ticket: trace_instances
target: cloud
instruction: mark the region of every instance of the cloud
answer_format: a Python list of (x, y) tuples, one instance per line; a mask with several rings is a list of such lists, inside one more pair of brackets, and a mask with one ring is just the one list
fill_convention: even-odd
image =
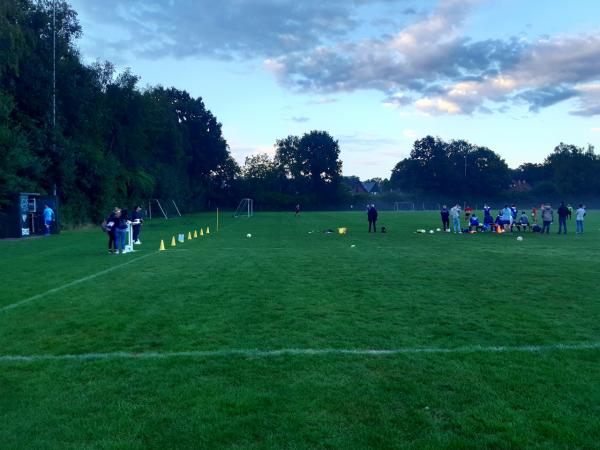
[(74, 7), (94, 18), (94, 27), (109, 27), (117, 32), (110, 37), (98, 36), (93, 37), (102, 47), (119, 48), (148, 58), (177, 57), (208, 57), (222, 59), (269, 57), (313, 48), (318, 45), (344, 37), (360, 26), (361, 9), (377, 4), (396, 5), (398, 9), (406, 7), (406, 0), (331, 0), (325, 1), (308, 0), (300, 2), (293, 0), (255, 0), (251, 1), (225, 0), (210, 3), (192, 0), (105, 0), (98, 2), (84, 0), (73, 0)]
[(282, 84), (300, 91), (327, 93), (365, 89), (375, 89), (385, 94), (384, 106), (403, 107), (410, 103), (418, 110), (431, 114), (457, 114), (490, 113), (492, 102), (501, 106), (524, 104), (533, 112), (570, 99), (578, 105), (571, 114), (584, 116), (600, 114), (600, 96), (596, 87), (590, 87), (589, 83), (600, 80), (600, 34), (561, 35), (529, 41), (519, 38), (473, 41), (462, 34), (463, 24), (480, 1), (476, 0), (441, 0), (436, 10), (392, 36), (366, 39), (356, 42), (343, 42), (314, 48), (311, 52), (293, 52), (266, 62), (277, 67), (275, 73)]
[(594, 133), (600, 133), (600, 127), (594, 127), (590, 129), (592, 130), (591, 131)]
[(309, 101), (308, 104), (313, 105), (323, 105), (336, 103), (338, 100), (334, 98), (328, 97), (322, 97), (314, 100)]
[(290, 119), (293, 121), (299, 123), (305, 123), (309, 121), (310, 119), (311, 118), (300, 116), (302, 117), (297, 117), (295, 116)]
[[(264, 67), (284, 86), (292, 91), (319, 95), (324, 104), (334, 100), (332, 95), (359, 90), (381, 91), (384, 106), (398, 108), (411, 107), (426, 114), (465, 114), (503, 112), (515, 105), (525, 105), (532, 113), (567, 100), (573, 105), (571, 115), (594, 116), (600, 114), (600, 33), (565, 34), (529, 40), (521, 38), (474, 40), (465, 35), (464, 29), (471, 15), (482, 5), (492, 0), (439, 0), (428, 14), (421, 13), (423, 3), (412, 0), (259, 0), (250, 1), (228, 0), (208, 4), (194, 0), (105, 0), (101, 2), (73, 0), (74, 5), (91, 17), (98, 32), (94, 39), (97, 51), (103, 49), (122, 58), (125, 53), (154, 59), (196, 57), (229, 60), (262, 61)], [(376, 25), (393, 32), (389, 35)]]
[(418, 134), (413, 130), (407, 129), (402, 132), (403, 136), (407, 138), (408, 139), (413, 140), (417, 138), (418, 136)]

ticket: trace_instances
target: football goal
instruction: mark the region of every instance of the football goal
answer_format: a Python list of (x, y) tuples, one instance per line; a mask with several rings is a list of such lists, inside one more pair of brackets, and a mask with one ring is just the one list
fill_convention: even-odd
[(237, 208), (234, 213), (233, 217), (246, 217), (251, 218), (254, 214), (253, 199), (247, 198), (243, 198), (240, 202)]
[(395, 202), (394, 205), (394, 211), (414, 211), (415, 207), (414, 203), (410, 202)]
[(177, 205), (173, 199), (162, 202), (158, 199), (151, 199), (148, 203), (148, 218), (151, 219), (156, 216), (160, 216), (162, 215), (165, 219), (169, 219), (169, 217), (178, 216), (182, 216), (182, 215)]

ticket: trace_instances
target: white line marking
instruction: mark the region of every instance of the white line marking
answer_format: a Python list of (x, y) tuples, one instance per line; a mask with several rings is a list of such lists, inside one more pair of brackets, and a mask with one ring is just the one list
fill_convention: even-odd
[(285, 349), (273, 350), (241, 349), (194, 351), (160, 352), (121, 352), (76, 354), (50, 355), (46, 354), (36, 355), (0, 355), (0, 362), (29, 362), (52, 361), (82, 361), (132, 359), (155, 359), (227, 357), (238, 356), (260, 358), (268, 358), (282, 356), (313, 356), (336, 355), (379, 356), (390, 356), (406, 354), (458, 354), (481, 353), (506, 353), (515, 352), (534, 353), (564, 350), (580, 351), (585, 350), (600, 350), (600, 342), (593, 343), (510, 346), (480, 346), (480, 345), (451, 348), (424, 347), (388, 349), (337, 349), (333, 348), (315, 349)]
[(0, 308), (0, 313), (13, 309), (33, 301), (38, 300), (46, 296), (63, 290), (81, 283), (88, 281), (125, 266), (158, 253), (159, 252), (156, 252), (135, 258), (121, 264), (115, 265), (96, 273), (70, 282), (58, 287), (49, 290), (25, 299)]

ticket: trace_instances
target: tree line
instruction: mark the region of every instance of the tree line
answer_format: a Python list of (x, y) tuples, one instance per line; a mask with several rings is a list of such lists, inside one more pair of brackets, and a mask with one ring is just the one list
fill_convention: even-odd
[(590, 145), (586, 148), (560, 143), (540, 164), (526, 163), (515, 169), (510, 169), (504, 160), (497, 154), (488, 148), (474, 145), (464, 140), (454, 140), (446, 142), (436, 137), (428, 136), (415, 142), (409, 157), (402, 160), (393, 168), (390, 180), (383, 180), (388, 189), (431, 197), (441, 195), (445, 198), (478, 199), (500, 199), (509, 196), (516, 196), (552, 200), (567, 196), (574, 197), (597, 198), (600, 194), (600, 180), (597, 176), (600, 169), (600, 157), (594, 153), (594, 147)]
[[(221, 206), (234, 206), (241, 197), (253, 197), (259, 207), (276, 209), (289, 208), (298, 203), (324, 208), (345, 204), (352, 200), (347, 186), (353, 177), (343, 178), (339, 143), (328, 132), (315, 130), (300, 136), (289, 136), (275, 141), (273, 155), (263, 154), (249, 156), (241, 168), (233, 158), (219, 122), (200, 97), (194, 97), (184, 90), (159, 86), (140, 88), (139, 77), (128, 70), (118, 73), (110, 62), (84, 63), (75, 44), (82, 32), (76, 13), (65, 0), (56, 1), (56, 29), (53, 25), (52, 0), (7, 0), (0, 3), (0, 215), (14, 192), (58, 193), (63, 219), (70, 223), (98, 222), (115, 205), (132, 205), (152, 198), (177, 200), (188, 211)], [(415, 142), (410, 155), (395, 166), (389, 179), (377, 179), (381, 189), (397, 196), (431, 196), (448, 195), (465, 198), (475, 193), (492, 199), (512, 190), (528, 190), (543, 196), (574, 195), (598, 195), (600, 191), (600, 160), (590, 147), (585, 149), (561, 143), (542, 164), (525, 164), (513, 170), (492, 150), (461, 140), (447, 142), (429, 135)], [(56, 90), (53, 89), (53, 31), (56, 35)], [(53, 111), (53, 92), (56, 96), (56, 115)]]

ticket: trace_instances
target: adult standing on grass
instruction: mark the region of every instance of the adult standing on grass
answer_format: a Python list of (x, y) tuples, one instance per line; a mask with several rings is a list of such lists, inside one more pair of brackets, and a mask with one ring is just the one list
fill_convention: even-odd
[(552, 225), (553, 219), (553, 211), (552, 207), (548, 204), (542, 206), (542, 211), (541, 215), (543, 223), (542, 232), (542, 233), (546, 232), (546, 234), (549, 234), (550, 228), (551, 223)]
[(460, 219), (460, 215), (461, 209), (460, 207), (457, 203), (455, 206), (451, 208), (450, 213), (451, 219), (452, 217), (452, 222), (453, 232), (456, 233), (462, 233)]
[(50, 236), (50, 235), (52, 224), (55, 220), (55, 214), (48, 204), (45, 204), (45, 207), (43, 211), (44, 224), (45, 228), (45, 236)]
[(443, 205), (443, 206), (440, 212), (442, 222), (443, 226), (443, 231), (445, 232), (450, 229), (449, 218), (450, 213), (449, 212), (446, 205)]
[(115, 223), (117, 211), (121, 211), (117, 208), (114, 208), (113, 212), (106, 218), (102, 224), (102, 229), (107, 232), (108, 236), (108, 249), (109, 253), (116, 252), (117, 248), (116, 249), (115, 227)]
[(369, 225), (369, 232), (371, 232), (371, 227), (373, 227), (373, 232), (376, 232), (376, 222), (378, 217), (378, 213), (376, 209), (374, 204), (371, 204), (367, 213)]
[(566, 207), (564, 202), (561, 202), (561, 204), (557, 211), (559, 219), (559, 229), (558, 234), (560, 234), (564, 229), (564, 233), (566, 236), (567, 232), (567, 226), (566, 222), (567, 218), (569, 215), (569, 210), (567, 206)]
[(133, 211), (131, 216), (132, 228), (132, 234), (133, 232), (132, 239), (134, 244), (141, 244), (139, 237), (143, 220), (141, 212), (142, 208), (140, 206), (136, 206)]
[(583, 234), (584, 230), (584, 218), (586, 215), (586, 210), (583, 204), (580, 204), (578, 209), (576, 211), (576, 234)]
[(300, 212), (300, 204), (297, 204), (295, 208), (295, 217), (299, 216)]
[(125, 242), (128, 227), (127, 212), (126, 210), (119, 210), (115, 216), (115, 231), (116, 245), (117, 253), (124, 254)]
[(512, 209), (506, 204), (504, 208), (502, 209), (501, 214), (502, 225), (505, 230), (506, 231), (507, 231), (512, 228), (513, 218)]

